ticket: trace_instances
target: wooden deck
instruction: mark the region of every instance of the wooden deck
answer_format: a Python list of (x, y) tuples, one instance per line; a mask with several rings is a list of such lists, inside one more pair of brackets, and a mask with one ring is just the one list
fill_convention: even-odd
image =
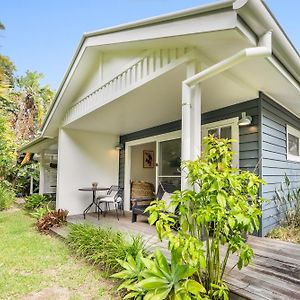
[[(236, 264), (236, 257), (230, 258), (226, 275), (225, 280), (231, 291), (230, 299), (277, 299), (288, 300), (295, 299), (300, 300), (300, 245), (265, 238), (261, 238), (250, 236), (248, 241), (255, 253), (255, 258), (252, 265), (245, 268), (240, 271), (236, 268), (232, 270), (230, 269)], [(109, 227), (130, 234), (141, 234), (149, 248), (153, 248), (159, 247), (163, 252), (167, 251), (166, 243), (162, 243), (158, 240), (154, 226), (150, 227), (146, 220), (139, 216), (138, 222), (132, 224), (129, 216), (121, 216), (119, 222), (115, 215), (108, 215), (105, 217), (101, 216), (99, 222), (95, 214), (89, 214), (85, 221), (81, 215), (68, 217), (68, 223), (82, 223), (84, 222), (91, 223), (97, 226)]]

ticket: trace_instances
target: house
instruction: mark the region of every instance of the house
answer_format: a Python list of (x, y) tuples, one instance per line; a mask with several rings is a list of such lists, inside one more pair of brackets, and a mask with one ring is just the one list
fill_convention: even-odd
[[(236, 0), (219, 2), (85, 34), (82, 38), (43, 124), (40, 137), (21, 150), (39, 154), (41, 165), (40, 193), (49, 192), (57, 185), (57, 208), (69, 209), (70, 214), (80, 214), (89, 202), (91, 195), (78, 191), (79, 187), (90, 186), (92, 182), (98, 182), (99, 186), (118, 184), (124, 188), (125, 211), (130, 209), (130, 180), (145, 180), (157, 186), (159, 182), (171, 182), (179, 187), (186, 188), (185, 176), (177, 172), (181, 160), (195, 159), (201, 152), (201, 137), (214, 133), (222, 137), (235, 138), (235, 163), (239, 168), (257, 172), (268, 184), (260, 189), (261, 196), (271, 200), (276, 189), (287, 173), (295, 187), (300, 187), (300, 63), (299, 54), (265, 4), (258, 0)], [(271, 201), (263, 206), (263, 215), (259, 235), (264, 235), (277, 223), (275, 204)], [(150, 162), (143, 161), (143, 155), (150, 156)]]

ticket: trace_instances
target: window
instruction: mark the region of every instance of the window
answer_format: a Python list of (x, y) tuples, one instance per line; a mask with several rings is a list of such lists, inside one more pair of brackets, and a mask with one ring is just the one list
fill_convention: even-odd
[(213, 135), (217, 138), (227, 138), (237, 140), (235, 141), (232, 146), (232, 150), (236, 153), (233, 157), (233, 167), (234, 167), (238, 168), (239, 164), (239, 133), (238, 118), (233, 118), (225, 120), (224, 120), (212, 123), (206, 124), (202, 126), (202, 131), (203, 137), (210, 135)]
[(159, 155), (158, 160), (159, 158), (158, 164), (159, 168), (158, 169), (158, 179), (162, 184), (167, 183), (174, 185), (178, 189), (180, 189), (181, 181), (181, 174), (180, 170), (181, 160), (181, 138), (175, 139), (159, 142)]
[(296, 161), (300, 162), (300, 149), (299, 145), (300, 139), (300, 131), (288, 125), (287, 126), (287, 159), (289, 160)]

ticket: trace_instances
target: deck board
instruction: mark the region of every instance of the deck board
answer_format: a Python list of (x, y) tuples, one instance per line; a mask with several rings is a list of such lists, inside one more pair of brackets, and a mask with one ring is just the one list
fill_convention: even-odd
[[(255, 257), (252, 264), (240, 271), (236, 268), (232, 270), (237, 261), (237, 257), (231, 256), (228, 262), (228, 266), (226, 271), (225, 280), (233, 294), (232, 299), (236, 299), (271, 300), (275, 299), (282, 300), (300, 300), (300, 245), (290, 243), (266, 238), (261, 238), (250, 236), (248, 242), (254, 251)], [(119, 222), (115, 215), (108, 215), (105, 217), (101, 216), (99, 221), (95, 214), (89, 214), (85, 221), (81, 215), (68, 217), (68, 223), (91, 223), (97, 226), (103, 227), (107, 227), (124, 232), (129, 235), (136, 234), (140, 234), (150, 249), (160, 248), (164, 254), (168, 254), (166, 242), (160, 242), (157, 236), (156, 231), (154, 226), (149, 226), (146, 219), (141, 218), (135, 223), (131, 223), (130, 216), (121, 216)], [(224, 255), (226, 249), (222, 248), (220, 253)]]

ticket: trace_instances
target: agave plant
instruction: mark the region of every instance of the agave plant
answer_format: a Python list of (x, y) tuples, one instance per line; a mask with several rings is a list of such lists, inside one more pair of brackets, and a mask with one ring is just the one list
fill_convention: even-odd
[(203, 285), (193, 279), (193, 276), (196, 271), (196, 269), (187, 264), (183, 264), (179, 254), (174, 251), (171, 252), (171, 263), (169, 264), (166, 258), (158, 248), (152, 256), (145, 258), (141, 254), (134, 260), (130, 255), (125, 262), (119, 262), (124, 269), (123, 271), (113, 275), (113, 277), (124, 280), (119, 289), (125, 288), (128, 292), (124, 299), (140, 299), (149, 300), (176, 299), (180, 300), (187, 299), (208, 299), (205, 295), (206, 291)]

